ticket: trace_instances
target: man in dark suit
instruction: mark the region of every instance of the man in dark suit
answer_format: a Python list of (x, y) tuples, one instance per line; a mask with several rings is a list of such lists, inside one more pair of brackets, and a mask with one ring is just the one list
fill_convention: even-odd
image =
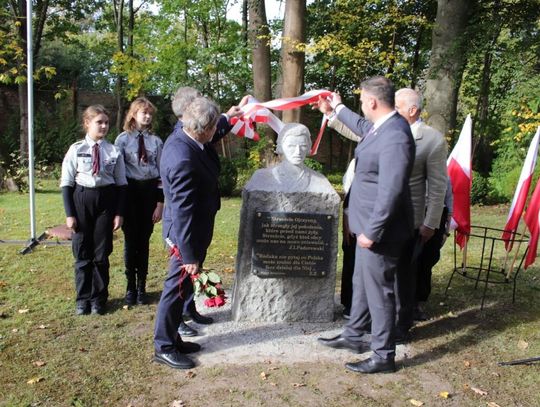
[[(394, 289), (397, 267), (404, 243), (413, 236), (413, 211), (409, 188), (409, 180), (415, 156), (415, 147), (409, 124), (394, 109), (394, 87), (391, 81), (383, 77), (375, 77), (362, 82), (361, 104), (365, 119), (344, 106), (339, 95), (333, 94), (330, 99), (320, 99), (318, 105), (322, 112), (336, 118), (363, 138), (355, 150), (356, 168), (349, 199), (349, 227), (357, 238), (351, 317), (341, 334), (333, 338), (319, 338), (320, 342), (329, 347), (350, 349), (358, 353), (362, 353), (372, 348), (371, 358), (355, 363), (347, 363), (345, 367), (359, 373), (395, 372), (395, 294)], [(371, 323), (371, 347), (367, 341), (370, 319)]]
[[(183, 116), (185, 111), (195, 98), (202, 96), (199, 91), (191, 87), (179, 87), (174, 95), (172, 102), (172, 109), (178, 120), (173, 131), (173, 135), (183, 128)], [(211, 141), (207, 148), (208, 152), (216, 159), (219, 167), (219, 159), (213, 145), (229, 133), (233, 126), (228, 122), (231, 117), (238, 116), (241, 112), (240, 107), (247, 103), (249, 95), (246, 95), (242, 100), (239, 106), (232, 106), (227, 112), (220, 115), (217, 122), (216, 131)], [(186, 293), (187, 297), (184, 304), (184, 312), (195, 322), (199, 324), (210, 324), (214, 321), (211, 317), (203, 316), (197, 311), (195, 302), (193, 298), (193, 289), (190, 293)], [(181, 317), (178, 328), (178, 333), (183, 336), (197, 336), (199, 332), (185, 323)], [(172, 216), (169, 209), (166, 205), (163, 215), (163, 239), (167, 238), (167, 232), (172, 222)], [(200, 265), (202, 267), (202, 260)]]
[(201, 346), (195, 343), (183, 342), (177, 331), (181, 319), (184, 302), (191, 293), (192, 285), (189, 275), (197, 273), (206, 256), (207, 249), (212, 239), (215, 216), (220, 207), (220, 200), (218, 184), (219, 162), (217, 154), (210, 145), (215, 134), (219, 116), (218, 105), (203, 97), (195, 97), (185, 111), (183, 117), (183, 127), (177, 127), (165, 143), (162, 156), (160, 171), (169, 221), (164, 227), (164, 233), (180, 251), (181, 260), (171, 255), (168, 274), (157, 311), (154, 340), (155, 352), (154, 361), (179, 369), (188, 369), (194, 366), (193, 361), (184, 354), (199, 351)]

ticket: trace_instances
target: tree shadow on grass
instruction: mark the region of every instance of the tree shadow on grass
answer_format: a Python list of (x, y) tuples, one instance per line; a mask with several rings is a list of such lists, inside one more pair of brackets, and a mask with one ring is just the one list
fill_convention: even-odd
[(463, 308), (447, 316), (443, 316), (438, 319), (418, 325), (413, 331), (413, 340), (418, 341), (433, 339), (437, 337), (452, 336), (450, 340), (432, 347), (428, 352), (421, 352), (414, 356), (403, 361), (406, 366), (415, 366), (438, 360), (451, 353), (458, 353), (468, 348), (474, 347), (500, 334), (504, 331), (523, 324), (534, 322), (540, 320), (540, 313), (531, 311), (515, 305), (509, 306), (505, 301), (497, 301), (491, 303), (481, 311), (478, 306), (471, 308)]

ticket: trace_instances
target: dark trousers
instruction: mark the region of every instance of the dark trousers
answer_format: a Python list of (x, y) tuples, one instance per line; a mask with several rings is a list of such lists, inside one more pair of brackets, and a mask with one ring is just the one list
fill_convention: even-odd
[(169, 263), (169, 268), (168, 275), (165, 281), (163, 290), (157, 310), (154, 338), (154, 344), (156, 352), (165, 353), (170, 353), (174, 351), (179, 338), (177, 330), (182, 318), (184, 303), (192, 294), (193, 290), (193, 286), (190, 278), (187, 273), (182, 274), (181, 269), (182, 264), (177, 257), (171, 256)]
[(353, 279), (356, 247), (357, 245), (355, 236), (351, 236), (348, 244), (344, 239), (342, 244), (343, 258), (341, 284), (341, 304), (344, 306), (345, 310), (350, 312), (352, 302), (353, 284)]
[(395, 315), (395, 279), (398, 262), (402, 249), (402, 244), (394, 242), (392, 243), (375, 244), (370, 250), (356, 246), (355, 270), (353, 277), (353, 289), (351, 317), (346, 325), (342, 335), (352, 342), (358, 342), (364, 340), (371, 323), (371, 348), (374, 353), (373, 357), (387, 360), (395, 358), (395, 341), (394, 337)]
[(401, 333), (407, 332), (413, 325), (413, 315), (416, 302), (415, 297), (417, 273), (417, 261), (420, 248), (419, 233), (416, 229), (414, 237), (406, 242), (404, 248), (403, 252), (399, 260), (397, 272), (396, 285), (395, 289), (397, 294), (396, 305), (396, 326)]
[(127, 280), (136, 276), (140, 279), (145, 280), (148, 272), (149, 250), (149, 242), (154, 226), (152, 218), (157, 202), (157, 180), (139, 181), (128, 179), (127, 198), (127, 202), (123, 226), (123, 230), (125, 239), (124, 252), (124, 257)]
[(109, 262), (108, 258), (112, 251), (113, 246), (112, 242), (113, 222), (116, 207), (115, 192), (115, 187), (111, 186), (96, 188), (88, 188), (77, 185), (73, 195), (76, 214), (77, 229), (72, 238), (72, 248), (75, 261), (75, 272), (76, 300), (78, 305), (85, 306), (90, 302), (100, 306), (104, 305), (108, 297), (109, 273)]
[(431, 239), (426, 242), (420, 255), (417, 262), (417, 268), (416, 291), (415, 297), (416, 301), (427, 301), (431, 292), (432, 269), (440, 259), (440, 252), (442, 243), (446, 229), (446, 223), (448, 215), (448, 209), (445, 207), (442, 214), (440, 226), (435, 232)]

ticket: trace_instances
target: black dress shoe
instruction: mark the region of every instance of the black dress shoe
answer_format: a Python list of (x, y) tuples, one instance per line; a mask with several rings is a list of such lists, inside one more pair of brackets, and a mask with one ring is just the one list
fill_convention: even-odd
[(86, 315), (90, 313), (90, 309), (89, 305), (77, 305), (76, 307), (75, 314), (79, 316), (82, 315)]
[(136, 290), (132, 289), (129, 289), (126, 291), (125, 300), (126, 305), (131, 306), (135, 305), (137, 296), (137, 294)]
[(181, 321), (177, 331), (180, 335), (181, 336), (193, 337), (198, 335), (198, 331), (194, 329), (189, 326), (183, 321)]
[(136, 294), (136, 301), (137, 305), (143, 305), (148, 304), (148, 297), (145, 290), (143, 290), (139, 289)]
[(419, 322), (426, 321), (429, 319), (427, 315), (422, 309), (420, 306), (416, 306), (413, 311), (413, 320)]
[(105, 307), (100, 305), (93, 304), (91, 308), (91, 314), (96, 315), (104, 315), (105, 313)]
[(199, 324), (203, 324), (206, 325), (211, 324), (214, 322), (213, 318), (204, 316), (200, 314), (197, 310), (188, 310), (188, 315), (191, 319), (193, 321)]
[(197, 343), (184, 341), (178, 341), (176, 347), (179, 352), (185, 354), (193, 353), (198, 352), (201, 350), (201, 345)]
[(388, 360), (368, 358), (362, 361), (354, 363), (346, 363), (346, 368), (352, 371), (359, 373), (390, 373), (396, 371), (395, 363), (393, 359)]
[(165, 353), (155, 352), (154, 361), (158, 363), (163, 364), (175, 369), (190, 369), (195, 366), (194, 362), (188, 357), (184, 355), (177, 351), (170, 353)]
[(411, 339), (411, 335), (409, 331), (402, 330), (400, 329), (396, 329), (394, 339), (395, 337), (395, 343), (398, 344), (404, 344), (408, 343)]
[(356, 343), (349, 340), (340, 335), (330, 338), (318, 338), (319, 343), (332, 348), (339, 349), (348, 349), (354, 352), (358, 353), (362, 353), (366, 352), (370, 350), (370, 345), (364, 342), (360, 342)]

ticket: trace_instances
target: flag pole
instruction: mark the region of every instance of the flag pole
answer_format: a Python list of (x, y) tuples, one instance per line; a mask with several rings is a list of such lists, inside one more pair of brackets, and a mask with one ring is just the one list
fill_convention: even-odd
[(525, 234), (527, 225), (525, 223), (523, 226), (521, 235), (516, 250), (511, 266), (506, 275), (506, 279), (509, 279), (511, 274), (512, 274), (517, 258), (520, 248), (522, 242)]

